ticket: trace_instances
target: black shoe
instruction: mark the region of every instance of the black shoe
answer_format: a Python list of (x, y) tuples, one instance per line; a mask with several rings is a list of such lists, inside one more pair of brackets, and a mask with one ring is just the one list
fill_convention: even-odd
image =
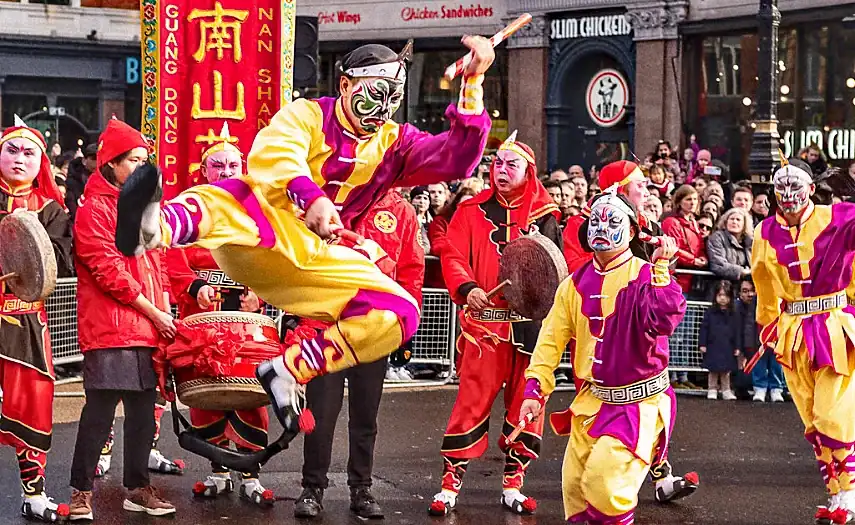
[[(134, 256), (140, 247), (141, 241), (141, 230), (144, 212), (153, 203), (159, 203), (163, 195), (160, 170), (156, 166), (146, 163), (136, 168), (123, 186), (118, 200), (117, 208), (116, 246), (120, 252), (127, 256)], [(151, 240), (146, 238), (145, 242)]]
[(350, 498), (351, 501), (350, 508), (358, 517), (365, 519), (383, 519), (384, 515), (382, 509), (371, 493), (369, 487), (352, 487)]
[(314, 518), (320, 515), (323, 508), (322, 502), (324, 490), (319, 488), (305, 487), (295, 503), (294, 512), (294, 518)]

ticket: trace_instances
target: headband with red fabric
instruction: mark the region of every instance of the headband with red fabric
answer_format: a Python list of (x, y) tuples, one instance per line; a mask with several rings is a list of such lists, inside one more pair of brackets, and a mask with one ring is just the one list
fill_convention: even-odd
[[(33, 185), (35, 193), (45, 198), (54, 200), (65, 209), (64, 200), (56, 184), (53, 174), (50, 160), (47, 154), (47, 144), (41, 132), (33, 128), (28, 127), (19, 117), (15, 116), (15, 126), (5, 129), (0, 137), (0, 148), (7, 142), (14, 139), (23, 139), (35, 144), (41, 153), (41, 163)], [(2, 178), (3, 173), (0, 173), (0, 178)]]
[[(542, 217), (551, 213), (560, 221), (561, 213), (554, 201), (538, 178), (534, 152), (529, 146), (516, 140), (517, 133), (515, 130), (504, 143), (500, 146), (499, 151), (512, 151), (527, 161), (526, 175), (526, 185), (523, 194), (523, 201), (519, 208), (526, 219), (525, 229)], [(495, 158), (490, 168), (490, 189), (485, 190), (466, 203), (472, 205), (483, 203), (495, 193)]]

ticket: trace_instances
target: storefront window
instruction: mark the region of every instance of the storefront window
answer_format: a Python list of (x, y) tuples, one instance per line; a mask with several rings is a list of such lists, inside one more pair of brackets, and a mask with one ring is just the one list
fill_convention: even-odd
[[(446, 68), (460, 57), (460, 51), (438, 51), (436, 52), (416, 53), (409, 71), (406, 120), (423, 130), (433, 133), (439, 133), (449, 128), (444, 116), (445, 110), (450, 103), (457, 103), (460, 87), (460, 77), (449, 83), (443, 76)], [(494, 120), (507, 121), (507, 53), (501, 50), (497, 54), (496, 62), (487, 73), (484, 84), (484, 94), (485, 108)]]
[(42, 111), (43, 108), (47, 107), (47, 97), (42, 95), (4, 94), (2, 101), (2, 122), (0, 122), (0, 128), (12, 126), (14, 122), (14, 114), (24, 118), (31, 114)]
[[(697, 135), (702, 147), (709, 149), (714, 157), (728, 165), (735, 179), (742, 178), (747, 172), (752, 136), (752, 121), (755, 117), (759, 38), (754, 34), (704, 37), (700, 47), (702, 80), (698, 84), (697, 103), (689, 131)], [(827, 69), (824, 55), (827, 51), (828, 33), (819, 31), (813, 36), (810, 47), (800, 44), (798, 31), (793, 28), (784, 28), (779, 31), (777, 67), (779, 98), (777, 118), (782, 135), (785, 131), (794, 129), (801, 115), (817, 113), (824, 104), (824, 83), (818, 79), (809, 86), (798, 81), (808, 66), (818, 76)], [(811, 59), (806, 58), (805, 49), (811, 49)]]

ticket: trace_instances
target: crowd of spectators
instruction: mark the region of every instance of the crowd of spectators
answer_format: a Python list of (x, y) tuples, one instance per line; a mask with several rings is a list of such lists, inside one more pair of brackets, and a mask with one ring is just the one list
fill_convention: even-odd
[[(648, 221), (658, 224), (666, 234), (674, 238), (680, 250), (676, 263), (676, 278), (688, 299), (710, 304), (701, 323), (699, 349), (704, 354), (704, 365), (711, 373), (708, 396), (734, 399), (734, 389), (753, 390), (755, 401), (763, 400), (768, 392), (773, 401), (779, 401), (784, 387), (780, 366), (766, 355), (750, 378), (740, 376), (743, 365), (757, 350), (759, 342), (753, 322), (754, 291), (750, 266), (754, 227), (769, 215), (771, 199), (766, 188), (753, 188), (748, 182), (731, 180), (728, 166), (712, 157), (710, 150), (701, 148), (692, 135), (689, 145), (678, 158), (669, 142), (662, 140), (638, 163), (648, 179), (649, 195), (641, 211)], [(420, 239), (426, 253), (436, 256), (440, 253), (446, 229), (458, 205), (477, 194), (489, 185), (490, 156), (485, 156), (473, 177), (449, 184), (443, 183), (401, 190), (415, 208), (421, 226)], [(599, 192), (598, 165), (586, 169), (574, 164), (566, 170), (558, 169), (543, 175), (542, 182), (562, 213), (562, 227), (569, 217), (581, 214), (588, 200)], [(56, 180), (64, 194), (72, 219), (85, 184), (94, 167), (96, 148), (92, 145), (75, 152), (53, 151)], [(812, 146), (798, 153), (816, 173), (824, 172), (828, 165), (820, 149)], [(443, 287), (437, 259), (432, 259), (428, 266), (425, 287)], [(697, 388), (685, 373), (671, 374), (674, 385), (680, 388)], [(854, 163), (847, 167), (847, 173), (855, 179)], [(697, 326), (685, 329), (697, 331)]]
[[(708, 383), (709, 398), (735, 399), (737, 394), (753, 396), (754, 401), (782, 401), (785, 387), (780, 367), (768, 351), (749, 377), (741, 371), (746, 363), (758, 350), (759, 340), (754, 320), (754, 287), (751, 277), (751, 255), (754, 227), (770, 214), (772, 200), (767, 187), (753, 187), (749, 182), (733, 180), (726, 165), (713, 157), (709, 149), (701, 148), (693, 136), (678, 158), (669, 142), (660, 140), (639, 164), (648, 179), (649, 195), (642, 210), (648, 220), (661, 226), (666, 234), (676, 239), (680, 250), (676, 263), (676, 278), (688, 299), (698, 305), (709, 305), (699, 325), (681, 327), (675, 337), (693, 341), (696, 333), (704, 365), (711, 373)], [(429, 244), (440, 242), (457, 205), (489, 184), (489, 157), (485, 157), (476, 177), (452, 185), (440, 184), (410, 190), (409, 194), (423, 224), (426, 252), (438, 255), (442, 247)], [(598, 165), (587, 170), (579, 164), (557, 170), (542, 175), (542, 182), (562, 212), (562, 225), (572, 216), (582, 213), (588, 200), (599, 192)], [(826, 172), (828, 165), (820, 149), (812, 146), (798, 153), (816, 173)], [(697, 388), (686, 372), (672, 374), (672, 381), (677, 388)], [(427, 285), (442, 286), (439, 272), (429, 272)], [(671, 364), (678, 367), (690, 364), (673, 355)], [(854, 164), (846, 168), (855, 179)], [(704, 382), (700, 374), (695, 382)]]

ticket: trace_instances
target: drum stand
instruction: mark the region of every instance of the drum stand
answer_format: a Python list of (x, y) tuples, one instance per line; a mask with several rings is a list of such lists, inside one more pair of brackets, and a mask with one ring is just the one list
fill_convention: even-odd
[[(289, 447), (290, 442), (298, 436), (299, 431), (293, 431), (285, 430), (278, 439), (260, 451), (252, 453), (244, 453), (216, 446), (198, 435), (184, 416), (180, 414), (175, 398), (172, 399), (171, 406), (173, 428), (181, 448), (200, 456), (226, 468), (239, 472), (256, 472), (274, 456)], [(171, 377), (169, 383), (174, 392), (174, 383)]]

